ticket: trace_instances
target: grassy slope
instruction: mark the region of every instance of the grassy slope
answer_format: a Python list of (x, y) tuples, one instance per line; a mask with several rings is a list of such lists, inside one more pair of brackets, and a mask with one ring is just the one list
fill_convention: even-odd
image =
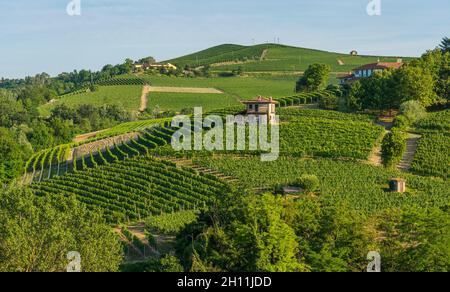
[(203, 110), (210, 110), (227, 107), (239, 104), (237, 100), (232, 96), (225, 94), (207, 94), (185, 93), (165, 93), (155, 92), (149, 94), (149, 108), (153, 108), (157, 106), (162, 110), (172, 110), (178, 112), (184, 108), (203, 107)]
[(251, 99), (258, 95), (278, 97), (282, 97), (292, 95), (295, 84), (295, 79), (274, 78), (266, 77), (252, 77), (204, 78), (181, 78), (158, 76), (147, 77), (153, 86), (195, 87), (211, 87), (219, 89), (228, 94), (233, 95), (242, 99)]
[[(346, 72), (358, 66), (369, 63), (375, 62), (379, 59), (382, 61), (396, 61), (398, 57), (366, 56), (359, 56), (353, 57), (348, 54), (342, 54), (310, 49), (271, 44), (257, 45), (258, 46), (244, 47), (239, 46), (236, 48), (230, 45), (219, 46), (186, 56), (174, 59), (168, 61), (183, 66), (187, 64), (194, 67), (201, 65), (233, 61), (246, 57), (250, 60), (244, 64), (236, 64), (219, 66), (212, 69), (215, 71), (230, 71), (241, 66), (248, 72), (271, 72), (282, 71), (286, 72), (303, 71), (312, 63), (322, 63), (329, 64), (332, 68), (332, 72)], [(255, 58), (256, 54), (260, 56), (265, 49), (269, 50), (264, 61)], [(339, 65), (338, 59), (342, 61), (345, 65)], [(407, 61), (410, 58), (402, 58)]]
[(107, 104), (120, 106), (129, 111), (135, 111), (139, 110), (140, 104), (140, 99), (142, 91), (142, 86), (100, 86), (98, 90), (99, 91), (82, 93), (80, 94), (63, 96), (54, 103), (44, 105), (39, 108), (41, 115), (48, 116), (54, 107), (59, 104), (65, 104), (70, 107), (74, 107), (85, 104), (89, 104), (97, 106), (105, 105)]

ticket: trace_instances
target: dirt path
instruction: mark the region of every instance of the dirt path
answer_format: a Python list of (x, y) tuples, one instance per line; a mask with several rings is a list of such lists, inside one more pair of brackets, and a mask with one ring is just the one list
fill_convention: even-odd
[(385, 135), (389, 133), (389, 131), (385, 131), (383, 135), (381, 136), (377, 142), (375, 147), (370, 155), (368, 159), (368, 163), (371, 165), (378, 166), (382, 166), (382, 147), (381, 145)]
[(85, 141), (98, 135), (98, 134), (108, 130), (109, 129), (104, 129), (99, 131), (88, 133), (76, 136), (73, 140), (73, 142), (77, 143)]
[(150, 89), (151, 87), (147, 85), (145, 85), (142, 90), (141, 101), (140, 111), (142, 112), (146, 110), (148, 105), (148, 94), (150, 93)]
[(409, 171), (410, 168), (415, 156), (415, 154), (417, 150), (421, 136), (420, 135), (414, 134), (409, 133), (409, 136), (407, 140), (407, 148), (402, 160), (401, 161), (397, 167), (399, 170), (404, 171)]
[(265, 49), (262, 53), (261, 58), (260, 56), (260, 61), (264, 61), (267, 55), (269, 50), (267, 49)]

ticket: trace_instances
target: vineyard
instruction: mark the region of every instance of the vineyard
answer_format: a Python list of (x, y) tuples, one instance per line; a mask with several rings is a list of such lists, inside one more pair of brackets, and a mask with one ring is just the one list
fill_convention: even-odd
[[(280, 127), (280, 148), (283, 154), (298, 156), (316, 156), (337, 158), (342, 157), (359, 159), (363, 160), (367, 159), (384, 130), (382, 127), (366, 122), (328, 118), (328, 119), (304, 116), (290, 117), (289, 123), (283, 123)], [(321, 111), (313, 111), (312, 114), (317, 114)], [(324, 114), (329, 112), (322, 111)]]
[(330, 120), (351, 121), (370, 122), (374, 122), (374, 117), (369, 115), (361, 114), (349, 114), (341, 112), (335, 111), (316, 110), (287, 107), (288, 108), (281, 108), (277, 109), (277, 113), (283, 121), (288, 121), (297, 117), (307, 117), (325, 119)]
[[(306, 159), (287, 157), (282, 157), (274, 162), (261, 162), (258, 157), (248, 157), (242, 158), (234, 156), (223, 156), (214, 158), (200, 158), (195, 160), (196, 164), (220, 171), (225, 174), (238, 178), (241, 185), (248, 188), (261, 188), (266, 187), (271, 189), (278, 184), (291, 184), (304, 174), (316, 175), (320, 181), (320, 198), (326, 201), (343, 203), (354, 209), (369, 213), (388, 208), (415, 204), (423, 206), (446, 206), (450, 198), (450, 182), (407, 174), (402, 174), (394, 170), (389, 170), (355, 162), (339, 161), (328, 159)], [(398, 194), (387, 191), (389, 179), (393, 177), (402, 177), (407, 180), (408, 192), (404, 194)]]
[(197, 220), (199, 212), (192, 210), (185, 210), (182, 211), (154, 216), (149, 217), (146, 221), (146, 227), (151, 230), (162, 233), (167, 234), (176, 234), (187, 225)]
[(416, 123), (416, 128), (423, 132), (423, 131), (440, 132), (438, 131), (450, 132), (450, 110), (445, 110), (447, 111), (444, 111), (433, 113), (428, 114), (427, 118), (423, 119)]
[(280, 98), (276, 98), (279, 107), (299, 106), (302, 105), (307, 104), (318, 103), (323, 97), (330, 96), (335, 94), (335, 92), (331, 91), (317, 91), (319, 92), (308, 93), (304, 93), (296, 95), (285, 97)]
[[(145, 156), (139, 156), (110, 164), (106, 164), (82, 171), (77, 171), (39, 183), (33, 184), (32, 188), (37, 195), (42, 196), (49, 194), (62, 194), (68, 196), (72, 195), (92, 209), (101, 208), (109, 222), (123, 222), (131, 220), (141, 220), (153, 215), (159, 215), (184, 210), (202, 210), (216, 196), (226, 191), (226, 186), (211, 176), (195, 174), (185, 170), (179, 169), (172, 163)], [(119, 155), (124, 155), (125, 151), (118, 150)], [(81, 163), (86, 166), (84, 159)]]
[(438, 133), (431, 133), (427, 134), (424, 134), (420, 141), (412, 166), (412, 171), (418, 174), (425, 175), (438, 176), (447, 179), (450, 177), (450, 134)]
[[(245, 72), (295, 72), (304, 71), (310, 65), (315, 63), (326, 64), (331, 66), (333, 72), (348, 72), (357, 67), (362, 65), (379, 61), (384, 62), (395, 62), (398, 57), (366, 56), (352, 56), (345, 54), (336, 53), (281, 45), (273, 45), (269, 44), (264, 48), (268, 49), (264, 60), (251, 61), (240, 64), (226, 64), (212, 68), (217, 71), (231, 71), (236, 69), (241, 66)], [(411, 58), (402, 58), (408, 60)]]
[(253, 60), (255, 61), (260, 59), (264, 50), (272, 45), (261, 45), (250, 47), (241, 46), (235, 45), (222, 45), (220, 46), (214, 47), (200, 52), (175, 59), (170, 60), (166, 61), (172, 63), (179, 65), (177, 66), (183, 67), (187, 65), (191, 67), (196, 67), (213, 64), (226, 62), (241, 61)]

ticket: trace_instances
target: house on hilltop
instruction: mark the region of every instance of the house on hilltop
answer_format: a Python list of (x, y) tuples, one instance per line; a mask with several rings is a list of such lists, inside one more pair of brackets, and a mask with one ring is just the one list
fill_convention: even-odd
[(140, 63), (135, 63), (134, 66), (134, 70), (137, 71), (145, 71), (151, 69), (159, 69), (173, 70), (177, 70), (177, 67), (174, 65), (170, 63), (162, 64), (158, 64)]
[(388, 69), (397, 69), (401, 68), (404, 64), (401, 59), (398, 59), (397, 62), (380, 62), (368, 64), (359, 67), (354, 69), (350, 73), (338, 76), (341, 84), (351, 84), (362, 78), (372, 77), (376, 72), (381, 72)]
[(268, 99), (260, 96), (252, 100), (248, 100), (243, 102), (246, 106), (246, 112), (247, 116), (256, 116), (259, 122), (261, 120), (260, 118), (267, 115), (267, 120), (269, 124), (276, 124), (276, 106), (278, 102), (274, 101), (272, 97)]

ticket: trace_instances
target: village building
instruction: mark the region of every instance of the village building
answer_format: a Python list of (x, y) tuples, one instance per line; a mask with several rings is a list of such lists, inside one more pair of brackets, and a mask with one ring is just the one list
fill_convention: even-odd
[(163, 69), (163, 68), (167, 70), (177, 70), (177, 66), (174, 65), (170, 63), (163, 64), (159, 64), (139, 63), (135, 63), (134, 66), (134, 70), (137, 71), (145, 71), (151, 69)]
[(267, 116), (267, 120), (269, 124), (274, 124), (277, 122), (276, 117), (276, 106), (279, 102), (274, 101), (272, 97), (268, 99), (260, 96), (255, 99), (242, 102), (246, 105), (246, 112), (247, 116), (256, 116), (259, 122), (261, 116)]
[(354, 69), (350, 73), (338, 76), (341, 84), (351, 84), (362, 78), (367, 78), (373, 76), (377, 72), (381, 72), (388, 69), (398, 69), (404, 65), (401, 59), (398, 59), (397, 62), (380, 62), (368, 64), (359, 67)]

